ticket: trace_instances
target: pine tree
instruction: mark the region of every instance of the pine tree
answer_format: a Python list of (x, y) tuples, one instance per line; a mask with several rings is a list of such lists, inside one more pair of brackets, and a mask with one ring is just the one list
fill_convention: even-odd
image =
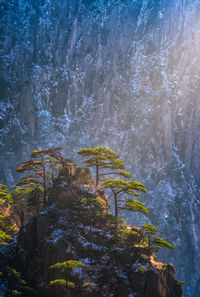
[(28, 183), (22, 183), (22, 185), (19, 184), (13, 188), (11, 193), (12, 195), (13, 201), (13, 205), (15, 212), (15, 213), (19, 219), (20, 222), (18, 223), (19, 227), (23, 227), (25, 222), (25, 214), (30, 212), (34, 214), (35, 215), (37, 215), (41, 209), (43, 205), (43, 187), (38, 183), (30, 182), (26, 182)]
[(152, 224), (148, 223), (146, 223), (142, 225), (143, 234), (144, 234), (143, 240), (146, 241), (147, 241), (149, 251), (150, 250), (158, 251), (163, 247), (165, 247), (170, 249), (174, 249), (174, 246), (171, 244), (167, 242), (167, 241), (160, 237), (155, 237), (155, 236), (159, 231), (159, 229)]
[(127, 195), (136, 196), (140, 196), (140, 192), (144, 192), (144, 193), (148, 190), (146, 190), (144, 185), (138, 182), (132, 181), (128, 181), (128, 182), (121, 179), (108, 179), (108, 178), (103, 181), (102, 185), (106, 188), (110, 188), (112, 191), (114, 198), (115, 212), (115, 216), (118, 220), (118, 217), (119, 211), (124, 210), (128, 210), (136, 212), (140, 212), (145, 214), (149, 213), (144, 204), (138, 201), (134, 200), (130, 198), (125, 199), (125, 200), (121, 199), (121, 196), (125, 194)]
[[(60, 171), (61, 165), (57, 158), (51, 157), (51, 155), (56, 155), (60, 154), (60, 148), (48, 148), (50, 149), (36, 150), (32, 151), (31, 157), (38, 160), (30, 160), (22, 163), (22, 164), (15, 172), (22, 173), (29, 171), (32, 173), (27, 177), (23, 177), (18, 185), (21, 186), (21, 190), (27, 192), (29, 189), (33, 194), (34, 190), (41, 191), (43, 198), (43, 207), (45, 207), (47, 202), (48, 188), (53, 183), (55, 179), (55, 175)], [(18, 194), (20, 189), (18, 188)]]
[(57, 279), (50, 281), (50, 286), (53, 287), (63, 289), (65, 292), (65, 296), (71, 296), (70, 293), (73, 289), (77, 289), (77, 291), (80, 294), (76, 296), (80, 296), (81, 290), (89, 286), (91, 286), (94, 284), (90, 283), (84, 283), (79, 279), (78, 278), (76, 284), (74, 281), (74, 277), (72, 281), (72, 272), (75, 271), (79, 274), (80, 272), (81, 274), (81, 269), (85, 268), (86, 264), (80, 262), (75, 260), (69, 260), (61, 263), (57, 263), (49, 267), (52, 269), (55, 269), (63, 274), (63, 278), (61, 279)]
[[(95, 167), (96, 171), (96, 186), (97, 184), (98, 186), (100, 177), (106, 175), (113, 175), (118, 174), (128, 178), (132, 177), (131, 176), (128, 172), (121, 170), (126, 168), (122, 160), (120, 160), (118, 155), (114, 151), (109, 149), (105, 147), (100, 146), (96, 148), (85, 148), (78, 151), (78, 153), (82, 156), (87, 156), (90, 158), (85, 159), (84, 162), (87, 166), (88, 167)], [(107, 172), (105, 172), (105, 169), (110, 170)], [(104, 170), (104, 172), (100, 171)]]

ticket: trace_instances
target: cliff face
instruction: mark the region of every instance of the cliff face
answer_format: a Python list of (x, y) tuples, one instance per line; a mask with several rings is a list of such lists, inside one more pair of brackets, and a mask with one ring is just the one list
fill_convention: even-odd
[[(198, 208), (200, 165), (199, 158), (199, 121), (199, 70), (200, 66), (199, 51), (199, 1), (189, 0), (155, 1), (151, 0), (135, 1), (88, 1), (84, 0), (68, 1), (55, 0), (1, 1), (1, 57), (2, 61), (0, 114), (1, 144), (0, 152), (1, 166), (0, 179), (11, 184), (16, 177), (15, 170), (19, 163), (27, 158), (32, 148), (61, 145), (67, 154), (73, 157), (78, 149), (85, 146), (107, 145), (116, 150), (128, 165), (128, 170), (134, 173), (134, 178), (145, 183), (149, 191), (146, 203), (151, 212), (151, 221), (160, 227), (162, 235), (176, 246), (175, 256), (170, 256), (170, 261), (176, 264), (178, 277), (186, 282), (186, 295), (196, 297), (200, 295), (199, 278), (199, 221)], [(130, 221), (137, 222), (137, 216), (130, 217)], [(166, 252), (164, 258), (169, 259)]]
[(149, 257), (147, 248), (139, 244), (138, 235), (130, 241), (125, 239), (121, 241), (119, 236), (117, 242), (112, 235), (112, 224), (108, 225), (105, 218), (101, 221), (96, 217), (95, 221), (88, 220), (88, 218), (84, 218), (84, 214), (78, 206), (82, 198), (96, 199), (101, 202), (102, 214), (107, 214), (109, 210), (109, 205), (105, 194), (100, 187), (96, 189), (91, 177), (91, 183), (84, 184), (84, 174), (88, 172), (84, 169), (78, 171), (74, 181), (66, 186), (63, 179), (54, 189), (51, 194), (51, 198), (53, 202), (45, 211), (41, 212), (28, 223), (19, 234), (12, 263), (16, 263), (17, 270), (21, 272), (26, 278), (29, 285), (36, 290), (37, 296), (44, 297), (63, 297), (67, 295), (63, 290), (54, 288), (49, 285), (51, 280), (63, 278), (63, 274), (49, 268), (52, 264), (69, 260), (77, 260), (82, 263), (86, 264), (86, 267), (79, 270), (77, 269), (67, 277), (69, 281), (73, 280), (76, 285), (81, 283), (89, 283), (93, 285), (81, 290), (76, 288), (68, 292), (69, 296), (107, 297), (111, 296), (120, 297), (136, 296), (141, 297), (182, 297), (182, 290), (175, 278), (175, 272), (173, 266), (157, 262), (153, 253)]

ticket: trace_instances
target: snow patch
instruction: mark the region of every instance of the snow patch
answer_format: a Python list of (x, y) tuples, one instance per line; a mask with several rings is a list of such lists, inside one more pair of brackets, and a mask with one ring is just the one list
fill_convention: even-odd
[(49, 237), (50, 238), (45, 239), (44, 241), (46, 242), (55, 244), (56, 243), (60, 240), (66, 238), (66, 236), (68, 236), (70, 232), (64, 231), (61, 229), (56, 229), (58, 230), (54, 230)]

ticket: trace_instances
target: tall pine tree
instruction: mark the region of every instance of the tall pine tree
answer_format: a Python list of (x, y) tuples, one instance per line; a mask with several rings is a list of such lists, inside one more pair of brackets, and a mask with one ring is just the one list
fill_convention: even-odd
[(87, 166), (88, 167), (95, 167), (96, 171), (96, 185), (98, 185), (100, 180), (101, 176), (108, 175), (113, 175), (118, 174), (125, 177), (130, 178), (131, 176), (132, 175), (125, 171), (124, 172), (125, 166), (122, 160), (120, 160), (118, 154), (114, 152), (114, 151), (102, 146), (100, 146), (96, 148), (85, 148), (78, 151), (78, 154), (85, 157), (89, 157), (84, 160), (84, 162)]

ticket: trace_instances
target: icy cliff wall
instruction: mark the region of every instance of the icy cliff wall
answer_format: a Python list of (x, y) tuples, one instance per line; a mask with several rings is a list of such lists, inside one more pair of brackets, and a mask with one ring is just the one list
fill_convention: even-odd
[[(200, 282), (199, 273), (200, 255), (199, 251), (200, 243), (199, 232), (200, 226), (198, 210), (199, 205), (200, 159), (199, 155), (200, 141), (200, 98), (199, 94), (200, 70), (200, 1), (188, 0), (159, 0), (109, 0), (105, 1), (69, 0), (12, 0), (6, 1), (2, 0), (0, 4), (1, 24), (1, 66), (0, 139), (0, 181), (12, 184), (15, 178), (15, 168), (22, 161), (27, 159), (32, 148), (62, 145), (67, 156), (74, 157), (78, 149), (87, 146), (106, 145), (116, 150), (127, 164), (135, 179), (144, 182), (149, 190), (146, 203), (151, 212), (150, 220), (161, 228), (161, 234), (176, 246), (176, 252), (164, 255), (168, 261), (173, 262), (177, 268), (177, 277), (185, 281), (186, 296), (198, 297), (200, 293)], [(137, 223), (137, 216), (129, 219)]]

